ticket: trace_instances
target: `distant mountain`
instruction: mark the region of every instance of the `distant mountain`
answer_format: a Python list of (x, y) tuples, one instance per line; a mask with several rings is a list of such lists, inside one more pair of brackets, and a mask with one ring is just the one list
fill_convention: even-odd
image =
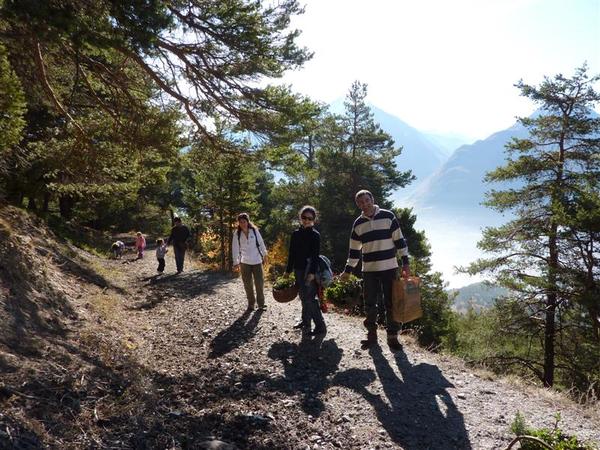
[(440, 149), (446, 155), (446, 159), (458, 148), (464, 145), (472, 143), (473, 139), (469, 139), (463, 136), (452, 134), (444, 134), (429, 132), (421, 132), (426, 138)]
[(482, 282), (471, 284), (458, 289), (453, 289), (449, 290), (449, 294), (456, 294), (452, 307), (457, 312), (463, 313), (467, 312), (470, 307), (477, 311), (491, 307), (497, 299), (506, 296), (509, 291), (504, 288), (496, 286), (490, 286)]
[(478, 141), (472, 144), (459, 147), (445, 163), (428, 179), (421, 183), (410, 199), (410, 203), (419, 211), (435, 211), (439, 213), (467, 216), (487, 214), (486, 209), (481, 203), (485, 197), (485, 192), (489, 191), (493, 186), (482, 181), (486, 173), (506, 163), (505, 146), (513, 137), (522, 138), (528, 136), (525, 128), (517, 123), (508, 129), (498, 132), (483, 140)]
[[(379, 124), (384, 131), (391, 135), (396, 145), (402, 147), (402, 153), (396, 160), (398, 168), (400, 171), (411, 170), (417, 179), (409, 188), (410, 191), (414, 190), (418, 182), (425, 179), (436, 171), (448, 157), (448, 152), (443, 150), (425, 135), (397, 117), (369, 103), (375, 122)], [(337, 114), (344, 113), (343, 99), (339, 99), (331, 103), (330, 107), (330, 111)], [(405, 189), (404, 195), (407, 194)]]
[(401, 170), (412, 170), (417, 179), (415, 184), (433, 174), (444, 162), (448, 156), (446, 152), (442, 150), (435, 144), (430, 141), (425, 135), (402, 120), (380, 109), (373, 105), (370, 105), (376, 122), (380, 124), (381, 128), (392, 136), (397, 146), (402, 146), (402, 153), (397, 159), (398, 168)]

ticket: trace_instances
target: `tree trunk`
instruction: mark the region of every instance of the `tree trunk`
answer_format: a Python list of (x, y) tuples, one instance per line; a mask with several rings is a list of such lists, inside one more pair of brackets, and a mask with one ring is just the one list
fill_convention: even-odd
[(314, 168), (314, 153), (313, 142), (313, 138), (312, 134), (308, 136), (308, 164), (310, 168)]
[(219, 213), (220, 245), (220, 266), (221, 270), (225, 270), (225, 232), (223, 210), (221, 209)]
[(43, 200), (42, 213), (48, 213), (49, 209), (50, 195), (49, 191), (44, 194)]
[(59, 209), (61, 217), (66, 220), (70, 220), (72, 217), (72, 210), (74, 203), (73, 198), (66, 196), (60, 196), (59, 199)]
[(547, 294), (544, 344), (544, 365), (543, 382), (545, 387), (552, 387), (554, 380), (554, 370), (555, 348), (554, 348), (555, 332), (556, 295), (553, 293)]
[(27, 208), (29, 211), (33, 211), (36, 212), (37, 210), (37, 205), (34, 197), (29, 197), (28, 202)]
[(232, 234), (231, 230), (233, 229), (234, 219), (231, 215), (230, 213), (228, 216), (228, 226), (226, 231), (227, 239), (228, 237), (227, 244), (227, 267), (230, 272), (232, 271), (233, 267), (233, 261), (231, 256), (232, 254)]

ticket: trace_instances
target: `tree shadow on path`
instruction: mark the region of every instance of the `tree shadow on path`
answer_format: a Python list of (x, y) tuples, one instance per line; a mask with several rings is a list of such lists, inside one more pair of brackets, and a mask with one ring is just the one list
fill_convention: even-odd
[(402, 380), (396, 374), (379, 346), (375, 346), (368, 351), (374, 363), (376, 373), (382, 385), (385, 398), (368, 390), (366, 386), (375, 380), (375, 375), (371, 370), (351, 369), (336, 375), (334, 382), (354, 390), (362, 395), (373, 407), (380, 423), (386, 430), (392, 440), (406, 450), (439, 449), (461, 449), (470, 450), (471, 446), (462, 415), (454, 403), (446, 389), (453, 386), (442, 374), (437, 366), (424, 363), (412, 366), (403, 351), (395, 352), (394, 359), (401, 374)]
[(230, 281), (232, 276), (215, 272), (206, 272), (194, 270), (195, 271), (184, 272), (180, 274), (171, 274), (155, 275), (139, 279), (145, 283), (144, 288), (149, 288), (143, 301), (131, 306), (130, 309), (139, 310), (146, 310), (151, 309), (163, 302), (170, 299), (181, 300), (187, 300), (195, 298), (201, 295), (209, 295), (214, 294), (219, 286), (225, 284)]
[(270, 380), (268, 388), (289, 394), (298, 393), (302, 396), (301, 405), (303, 410), (314, 417), (318, 417), (325, 409), (325, 405), (320, 397), (332, 384), (329, 378), (332, 374), (336, 373), (344, 351), (339, 348), (333, 339), (323, 341), (324, 336), (317, 336), (312, 339), (305, 335), (299, 344), (288, 342), (277, 342), (273, 344), (268, 354), (270, 358), (281, 361), (284, 369), (284, 376), (278, 379)]
[(220, 332), (213, 340), (210, 345), (211, 350), (207, 358), (218, 358), (230, 352), (236, 348), (251, 340), (256, 333), (256, 328), (262, 316), (263, 310), (257, 310), (251, 315), (251, 311), (247, 310), (227, 328)]

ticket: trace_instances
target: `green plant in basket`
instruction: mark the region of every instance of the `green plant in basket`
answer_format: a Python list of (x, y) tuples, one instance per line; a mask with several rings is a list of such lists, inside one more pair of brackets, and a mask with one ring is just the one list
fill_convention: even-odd
[(295, 286), (296, 282), (295, 279), (295, 275), (292, 273), (288, 274), (284, 274), (278, 277), (275, 281), (273, 285), (273, 289), (278, 290), (286, 289)]

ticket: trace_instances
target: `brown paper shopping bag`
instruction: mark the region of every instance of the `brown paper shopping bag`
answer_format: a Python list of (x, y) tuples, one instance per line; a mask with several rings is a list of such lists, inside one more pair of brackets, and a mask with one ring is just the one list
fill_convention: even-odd
[(420, 279), (417, 277), (409, 277), (406, 279), (402, 278), (398, 278), (393, 281), (392, 300), (392, 314), (393, 320), (397, 322), (406, 323), (420, 318), (423, 314), (421, 306), (420, 285)]

